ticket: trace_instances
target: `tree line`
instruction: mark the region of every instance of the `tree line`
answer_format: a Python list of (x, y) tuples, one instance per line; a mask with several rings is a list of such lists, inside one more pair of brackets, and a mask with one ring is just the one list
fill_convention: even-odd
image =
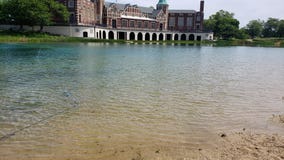
[(69, 18), (69, 13), (66, 7), (62, 4), (53, 0), (4, 0), (0, 1), (0, 24), (6, 24), (19, 25), (21, 30), (22, 29), (24, 25), (33, 26), (40, 26), (40, 27), (42, 31), (43, 26), (50, 25), (54, 23), (56, 21), (63, 23), (67, 23), (67, 22)]
[(283, 38), (284, 36), (284, 20), (280, 20), (275, 18), (270, 18), (266, 21), (260, 20), (251, 20), (245, 27), (241, 28), (239, 26), (240, 22), (236, 19), (234, 17), (234, 13), (231, 13), (227, 11), (221, 10), (215, 14), (211, 15), (208, 19), (204, 21), (204, 29), (208, 31), (213, 31), (214, 33), (215, 38), (222, 39), (228, 39), (235, 38), (240, 39), (255, 38), (259, 37), (263, 38), (272, 37)]

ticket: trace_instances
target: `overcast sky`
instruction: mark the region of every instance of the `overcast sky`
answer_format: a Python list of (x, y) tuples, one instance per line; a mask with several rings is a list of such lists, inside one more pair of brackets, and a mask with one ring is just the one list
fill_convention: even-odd
[[(251, 20), (257, 19), (266, 20), (270, 17), (284, 19), (284, 0), (205, 0), (205, 18), (207, 18), (211, 15), (222, 9), (231, 12), (235, 14), (235, 18), (239, 20), (242, 26), (244, 26)], [(199, 10), (199, 6), (200, 0), (167, 0), (171, 10), (172, 9), (190, 9)], [(119, 3), (126, 3), (135, 4), (148, 7), (151, 6), (155, 6), (159, 0), (117, 0), (118, 4)], [(115, 2), (116, 0), (107, 0), (105, 1)]]

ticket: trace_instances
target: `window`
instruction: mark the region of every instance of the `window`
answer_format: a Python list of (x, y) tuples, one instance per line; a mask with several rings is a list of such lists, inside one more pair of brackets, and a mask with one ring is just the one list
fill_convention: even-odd
[(192, 27), (193, 23), (193, 17), (187, 17), (187, 25), (188, 27)]
[(122, 27), (127, 27), (127, 20), (122, 20)]
[(142, 28), (142, 22), (140, 21), (137, 22), (138, 28)]
[(200, 15), (197, 15), (197, 21), (200, 21), (201, 20)]
[(196, 27), (197, 30), (201, 29), (200, 28), (200, 24), (197, 24)]
[(71, 23), (75, 23), (75, 14), (72, 12), (70, 12), (69, 22)]
[(152, 28), (155, 29), (156, 27), (156, 23), (153, 22), (152, 24)]
[(68, 7), (70, 8), (74, 8), (74, 0), (68, 0)]
[(81, 15), (79, 15), (79, 23), (81, 23)]
[(144, 27), (147, 28), (148, 28), (148, 22), (144, 22)]
[(129, 24), (129, 27), (134, 27), (134, 21), (132, 19)]
[(183, 25), (184, 27), (184, 17), (178, 17), (178, 26), (182, 27)]
[(169, 25), (170, 27), (175, 26), (175, 17), (170, 17), (169, 21)]

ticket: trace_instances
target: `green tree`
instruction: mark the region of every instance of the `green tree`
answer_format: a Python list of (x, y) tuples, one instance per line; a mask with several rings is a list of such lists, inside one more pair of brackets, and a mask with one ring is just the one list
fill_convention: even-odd
[(276, 37), (277, 35), (277, 33), (279, 25), (279, 19), (274, 18), (270, 18), (265, 22), (264, 26), (263, 35), (265, 37)]
[(4, 2), (0, 1), (0, 24), (3, 24), (4, 23), (3, 10), (3, 3)]
[(247, 32), (245, 28), (241, 28), (240, 31), (239, 29), (235, 37), (235, 38), (240, 39), (248, 39), (249, 38), (249, 34), (248, 36)]
[(239, 32), (239, 22), (238, 20), (234, 18), (234, 14), (232, 13), (227, 12), (229, 11), (220, 10), (215, 14), (210, 16), (208, 20), (205, 21), (205, 28), (213, 31), (215, 36), (219, 38), (226, 39), (233, 38), (237, 36)]
[(45, 4), (48, 6), (49, 10), (49, 11), (52, 15), (53, 20), (55, 20), (59, 23), (63, 23), (63, 24), (67, 22), (68, 22), (69, 18), (69, 13), (67, 9), (64, 5), (53, 0), (45, 0)]
[(213, 20), (205, 19), (203, 23), (203, 26), (205, 31), (213, 31), (215, 24), (215, 22)]
[(260, 20), (253, 20), (249, 22), (246, 26), (246, 31), (250, 36), (252, 38), (258, 37), (262, 36), (262, 34), (264, 26), (264, 22)]
[(279, 23), (277, 34), (277, 36), (282, 37), (284, 37), (284, 20), (280, 20)]
[(62, 19), (63, 22), (67, 22), (69, 15), (67, 8), (63, 5), (53, 0), (40, 0), (42, 1), (36, 0), (10, 0), (3, 4), (2, 8), (2, 15), (4, 16), (7, 23), (16, 25), (20, 25), (20, 29), (22, 29), (24, 24), (25, 25), (33, 26), (37, 25), (41, 26), (41, 31), (43, 27), (45, 25), (52, 25), (54, 17)]

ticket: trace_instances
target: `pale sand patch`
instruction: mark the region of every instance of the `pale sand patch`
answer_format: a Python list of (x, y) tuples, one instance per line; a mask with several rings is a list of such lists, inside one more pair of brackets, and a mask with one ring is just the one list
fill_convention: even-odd
[(242, 160), (260, 160), (258, 159), (267, 160), (283, 160), (284, 158), (284, 137), (276, 134), (271, 135), (254, 133), (243, 131), (244, 132), (235, 133), (227, 135), (224, 137), (220, 137), (223, 139), (220, 143), (219, 147), (217, 149), (217, 153), (219, 154), (218, 159), (227, 160), (231, 159)]
[[(284, 135), (272, 134), (267, 134), (255, 133), (251, 131), (247, 131), (244, 128), (241, 132), (225, 134), (226, 133), (219, 133), (220, 138), (220, 142), (217, 146), (216, 151), (218, 159), (225, 160), (233, 160), (231, 159), (242, 160), (284, 160)], [(284, 115), (274, 115), (268, 120), (277, 125), (284, 125)]]
[(284, 115), (273, 115), (271, 119), (271, 121), (275, 123), (282, 124), (284, 125)]

